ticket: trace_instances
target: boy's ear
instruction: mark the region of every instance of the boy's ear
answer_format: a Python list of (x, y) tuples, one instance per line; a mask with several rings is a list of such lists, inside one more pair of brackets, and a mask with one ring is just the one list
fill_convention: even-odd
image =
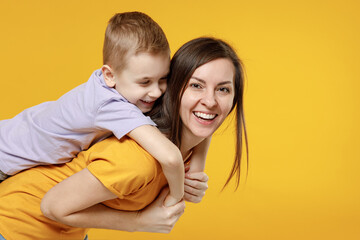
[(110, 66), (106, 65), (103, 65), (102, 68), (101, 68), (104, 79), (107, 86), (111, 88), (115, 87), (116, 82), (115, 81), (115, 77), (113, 71)]

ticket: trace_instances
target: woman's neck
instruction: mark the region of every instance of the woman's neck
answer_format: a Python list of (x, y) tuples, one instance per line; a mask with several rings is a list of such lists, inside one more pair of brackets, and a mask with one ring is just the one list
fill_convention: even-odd
[(186, 157), (194, 147), (204, 140), (204, 138), (201, 138), (197, 137), (183, 129), (183, 131), (181, 139), (181, 145), (180, 150), (183, 157)]

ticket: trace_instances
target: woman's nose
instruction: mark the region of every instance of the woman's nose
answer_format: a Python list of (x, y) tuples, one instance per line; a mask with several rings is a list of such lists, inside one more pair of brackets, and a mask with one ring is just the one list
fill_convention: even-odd
[(205, 105), (206, 107), (211, 108), (215, 106), (216, 106), (217, 102), (215, 98), (214, 92), (210, 91), (207, 91), (204, 95), (201, 100), (201, 103)]

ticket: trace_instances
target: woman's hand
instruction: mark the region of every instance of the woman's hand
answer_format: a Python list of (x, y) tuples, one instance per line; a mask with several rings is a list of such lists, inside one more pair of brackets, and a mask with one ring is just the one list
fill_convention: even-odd
[(173, 228), (175, 224), (179, 219), (184, 212), (185, 206), (185, 202), (181, 201), (173, 206), (167, 207), (164, 206), (164, 201), (169, 192), (169, 188), (164, 188), (159, 195), (156, 200), (155, 200), (148, 206), (142, 210), (138, 212), (137, 218), (137, 222), (135, 225), (138, 227), (134, 231), (146, 232), (169, 233)]
[(194, 203), (198, 203), (201, 202), (202, 198), (204, 197), (205, 193), (208, 188), (208, 177), (206, 173), (202, 172), (187, 172), (185, 175), (184, 200), (190, 202)]
[(42, 200), (41, 209), (44, 215), (51, 219), (74, 227), (91, 228), (99, 228), (112, 229), (132, 232), (137, 231), (146, 232), (169, 233), (184, 211), (186, 202), (182, 201), (170, 207), (163, 206), (164, 199), (169, 194), (169, 189), (162, 190), (159, 196), (148, 206), (144, 209), (138, 212), (134, 211), (121, 211), (113, 209), (101, 204), (104, 201), (118, 197), (112, 193), (93, 175), (86, 168), (66, 179), (58, 184), (49, 191)]

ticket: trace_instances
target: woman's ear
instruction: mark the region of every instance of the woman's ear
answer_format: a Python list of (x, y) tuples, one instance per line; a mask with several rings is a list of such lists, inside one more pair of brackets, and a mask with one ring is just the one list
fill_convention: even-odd
[(113, 71), (110, 66), (106, 65), (103, 65), (101, 69), (106, 85), (111, 88), (114, 88), (116, 84), (115, 77)]

